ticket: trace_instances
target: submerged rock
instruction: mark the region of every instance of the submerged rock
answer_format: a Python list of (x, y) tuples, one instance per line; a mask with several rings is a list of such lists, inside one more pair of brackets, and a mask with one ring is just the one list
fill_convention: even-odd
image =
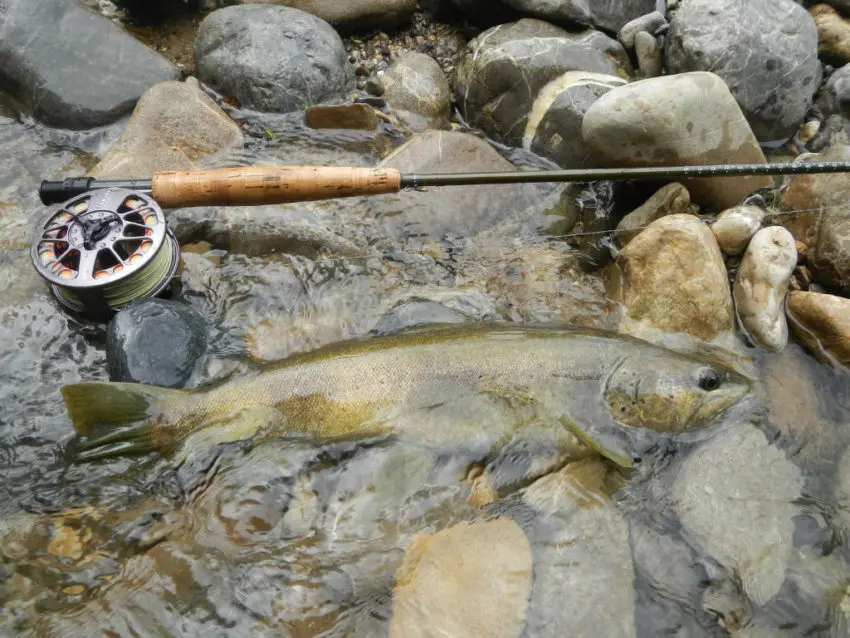
[(330, 25), (310, 14), (288, 7), (264, 5), (231, 6), (211, 13), (201, 23), (195, 45), (195, 58), (198, 75), (202, 81), (226, 97), (236, 98), (242, 106), (266, 112), (289, 112), (341, 97), (353, 84), (353, 75), (347, 61), (348, 56), (340, 37)]
[(145, 91), (156, 84), (176, 79), (179, 75), (178, 69), (109, 20), (71, 0), (0, 0), (0, 84), (28, 109), (36, 120), (55, 128), (86, 129), (111, 123), (128, 114)]
[(305, 112), (305, 122), (311, 129), (356, 129), (370, 131), (374, 131), (378, 128), (380, 120), (375, 111), (370, 105), (354, 103), (352, 104), (330, 105), (318, 105), (307, 108)]
[(785, 316), (785, 299), (792, 274), (797, 263), (797, 254), (795, 240), (789, 231), (779, 225), (758, 230), (749, 243), (737, 273), (733, 291), (737, 312), (743, 326), (749, 336), (758, 346), (773, 352), (780, 352), (788, 342), (788, 331)]
[(542, 88), (568, 71), (582, 71), (628, 78), (632, 70), (626, 52), (618, 42), (597, 31), (571, 33), (540, 20), (524, 19), (517, 22), (498, 26), (484, 32), (469, 43), (467, 53), (459, 65), (455, 82), (455, 98), (464, 116), (470, 124), (507, 143), (518, 146), (522, 140), (534, 102)]
[(647, 226), (656, 220), (668, 215), (689, 214), (691, 208), (689, 192), (681, 183), (671, 183), (661, 188), (639, 207), (624, 217), (617, 226), (616, 232), (612, 238), (615, 244), (621, 248), (635, 237)]
[[(693, 165), (723, 163), (765, 163), (764, 155), (747, 122), (723, 80), (715, 74), (699, 72), (636, 81), (610, 90), (587, 109), (582, 125), (582, 137), (594, 160), (600, 165), (626, 167)], [(749, 194), (772, 183), (769, 177), (754, 176), (684, 180), (693, 200), (701, 205), (721, 210), (736, 205)]]
[(191, 78), (184, 83), (170, 82), (159, 84), (147, 91), (137, 105), (123, 134), (97, 166), (92, 170), (91, 175), (100, 179), (119, 178), (148, 178), (156, 172), (195, 169), (199, 160), (228, 148), (241, 148), (243, 143), (241, 130), (200, 87), (196, 79)]
[(448, 80), (437, 62), (432, 57), (419, 53), (411, 52), (400, 57), (387, 71), (382, 78), (384, 89), (383, 97), (401, 121), (414, 131), (422, 131), (428, 129), (442, 129), (448, 127), (451, 109), (451, 91)]
[(672, 14), (665, 52), (668, 73), (676, 74), (694, 71), (712, 71), (725, 81), (744, 113), (759, 141), (767, 142), (789, 139), (802, 120), (820, 83), (821, 73), (817, 52), (817, 29), (811, 16), (794, 0), (753, 0), (743, 3), (738, 0), (683, 0)]
[[(409, 20), (417, 6), (416, 0), (263, 0), (260, 4), (276, 4), (294, 8), (314, 15), (341, 30), (348, 31), (356, 29), (367, 30), (382, 28), (392, 28), (403, 24)], [(257, 4), (256, 0), (239, 0), (241, 4)]]
[(430, 324), (447, 323), (460, 323), (469, 321), (469, 317), (436, 301), (413, 299), (397, 305), (384, 315), (380, 319), (371, 330), (372, 334), (381, 335), (393, 334), (409, 328)]
[(760, 229), (764, 216), (764, 211), (756, 206), (738, 206), (727, 210), (719, 215), (717, 220), (710, 226), (722, 251), (729, 256), (735, 256), (743, 253), (753, 236)]
[[(560, 187), (525, 185), (474, 186), (458, 188), (438, 188), (369, 198), (369, 204), (374, 205), (383, 226), (395, 236), (437, 239), (447, 233), (469, 237), (508, 219), (520, 217), (529, 218), (529, 209), (535, 209), (539, 212), (553, 208), (550, 224), (561, 213)], [(396, 168), (405, 173), (500, 172), (517, 170), (515, 166), (505, 159), (486, 141), (474, 135), (451, 131), (428, 131), (414, 137), (382, 162), (381, 166)]]
[(696, 449), (679, 467), (671, 492), (673, 507), (683, 526), (685, 539), (700, 552), (717, 561), (725, 568), (733, 570), (750, 600), (758, 606), (764, 606), (780, 591), (791, 555), (795, 516), (800, 511), (794, 501), (800, 497), (803, 484), (802, 472), (779, 449), (770, 444), (762, 431), (750, 423), (730, 427)]
[(635, 635), (634, 617), (635, 607), (634, 574), (629, 548), (627, 523), (611, 504), (608, 494), (614, 481), (601, 461), (587, 458), (543, 478), (513, 496), (486, 507), (479, 518), (415, 540), (408, 548), (403, 567), (398, 572), (389, 635), (452, 636), (595, 635), (630, 637)]
[(788, 316), (795, 334), (811, 353), (826, 365), (838, 364), (850, 368), (850, 300), (833, 295), (811, 292), (793, 291), (788, 294), (787, 307)]
[(107, 327), (107, 364), (111, 381), (142, 383), (174, 388), (184, 388), (205, 352), (207, 344), (207, 326), (202, 316), (190, 306), (180, 302), (158, 299), (145, 299), (132, 303), (115, 315)]
[(695, 215), (677, 214), (665, 216), (654, 222), (628, 243), (616, 257), (616, 267), (610, 271), (609, 285), (613, 298), (623, 304), (625, 313), (622, 330), (633, 333), (648, 328), (674, 333), (684, 333), (709, 343), (722, 336), (731, 334), (734, 329), (734, 317), (726, 270), (722, 255), (711, 230)]
[(554, 161), (563, 168), (582, 168), (592, 164), (590, 156), (582, 141), (581, 132), (582, 122), (585, 112), (598, 98), (617, 86), (626, 84), (625, 80), (617, 76), (571, 71), (557, 78), (542, 88), (533, 104), (523, 138), (523, 147)]

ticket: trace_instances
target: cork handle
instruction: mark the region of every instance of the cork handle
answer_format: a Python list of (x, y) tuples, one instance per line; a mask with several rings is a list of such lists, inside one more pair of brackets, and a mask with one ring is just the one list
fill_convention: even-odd
[(171, 208), (210, 205), (248, 205), (284, 203), (390, 193), (400, 191), (400, 173), (394, 169), (351, 168), (347, 167), (285, 167), (272, 166), (226, 168), (192, 172), (164, 172), (156, 174), (152, 180), (152, 197), (164, 208)]

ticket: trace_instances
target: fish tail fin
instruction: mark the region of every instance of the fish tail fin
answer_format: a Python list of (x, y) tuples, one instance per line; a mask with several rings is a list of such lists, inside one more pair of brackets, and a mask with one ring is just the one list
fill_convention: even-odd
[(154, 427), (165, 406), (186, 395), (187, 391), (131, 383), (86, 382), (65, 386), (61, 390), (67, 410), (77, 434), (86, 439), (78, 448), (77, 458), (81, 460), (92, 460), (120, 454), (142, 454), (156, 450), (153, 439)]

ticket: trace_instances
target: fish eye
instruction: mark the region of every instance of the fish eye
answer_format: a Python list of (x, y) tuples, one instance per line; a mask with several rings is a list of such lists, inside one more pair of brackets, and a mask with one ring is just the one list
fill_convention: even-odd
[(714, 391), (720, 387), (723, 380), (722, 375), (713, 369), (708, 367), (703, 367), (698, 372), (698, 379), (697, 381), (700, 388), (708, 392)]

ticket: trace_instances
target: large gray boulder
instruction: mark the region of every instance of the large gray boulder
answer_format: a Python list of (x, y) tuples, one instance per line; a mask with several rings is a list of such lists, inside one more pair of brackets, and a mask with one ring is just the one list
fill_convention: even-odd
[(489, 135), (516, 146), (521, 143), (534, 102), (543, 87), (569, 71), (583, 71), (629, 78), (632, 70), (627, 54), (620, 43), (597, 31), (569, 32), (540, 20), (524, 19), (517, 22), (495, 27), (483, 33), (469, 43), (467, 53), (458, 68), (455, 86), (456, 100), (469, 123), (482, 129)]
[(792, 0), (682, 0), (679, 7), (672, 15), (665, 53), (666, 69), (672, 74), (694, 71), (710, 71), (723, 78), (746, 116), (757, 138), (762, 142), (785, 140), (793, 134), (810, 106), (821, 79), (821, 69), (818, 57), (818, 34), (812, 15)]
[(86, 129), (114, 122), (132, 111), (142, 94), (153, 85), (178, 78), (180, 73), (176, 67), (105, 18), (72, 0), (0, 0), (0, 88), (11, 94), (29, 110), (35, 119), (48, 126), (71, 129)]
[(281, 6), (255, 4), (229, 7), (214, 12), (205, 18), (200, 26), (195, 47), (195, 57), (198, 76), (206, 84), (227, 97), (234, 97), (245, 107), (266, 112), (290, 112), (318, 103), (341, 98), (353, 84), (353, 75), (341, 37), (329, 24), (310, 14), (299, 10)]

